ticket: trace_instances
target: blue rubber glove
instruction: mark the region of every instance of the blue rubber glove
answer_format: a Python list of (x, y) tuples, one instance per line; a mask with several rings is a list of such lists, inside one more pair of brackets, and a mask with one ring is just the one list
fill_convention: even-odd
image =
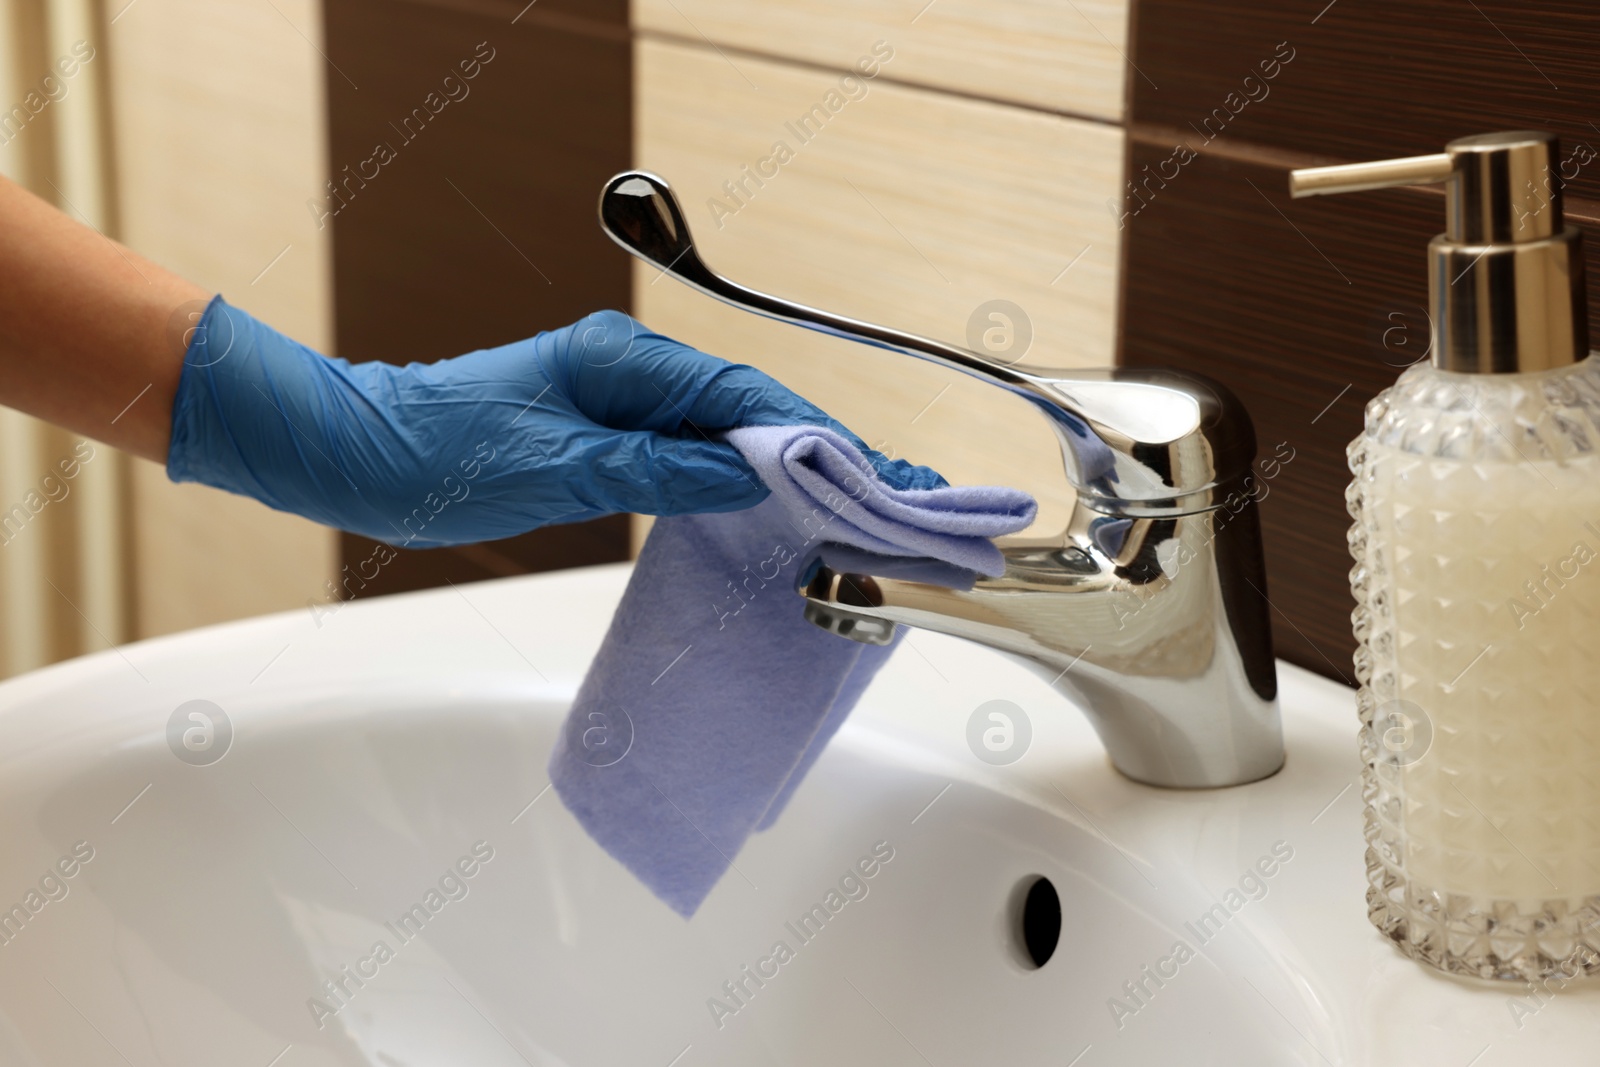
[[(741, 425), (823, 424), (861, 443), (833, 419), (762, 372), (699, 352), (652, 332), (621, 312), (605, 311), (523, 341), (429, 364), (350, 363), (320, 356), (218, 298), (213, 299), (193, 332), (175, 399), (167, 471), (172, 480), (199, 482), (255, 498), (275, 508), (396, 545), (428, 547), (505, 538), (545, 525), (629, 511), (660, 515), (740, 510), (759, 503), (768, 493), (740, 454), (716, 434)], [(935, 472), (868, 451), (881, 478), (899, 488), (931, 488), (946, 484)]]

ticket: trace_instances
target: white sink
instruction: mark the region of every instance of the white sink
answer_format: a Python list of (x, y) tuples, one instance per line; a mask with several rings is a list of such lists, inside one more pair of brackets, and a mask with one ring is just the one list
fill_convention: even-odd
[[(1289, 763), (1274, 779), (1223, 791), (1171, 793), (1135, 784), (1112, 772), (1086, 720), (1019, 664), (955, 639), (913, 631), (772, 830), (754, 837), (692, 922), (679, 919), (588, 840), (546, 785), (545, 759), (629, 573), (616, 565), (353, 604), (315, 621), (308, 611), (246, 621), (91, 656), (0, 685), (0, 908), (23, 907), (0, 949), (0, 1064), (328, 1066), (918, 1064), (1495, 1065), (1589, 1057), (1600, 1028), (1600, 992), (1576, 987), (1511, 1008), (1521, 989), (1448, 980), (1404, 959), (1366, 923), (1354, 705), (1350, 691), (1286, 665), (1280, 671)], [(992, 767), (967, 748), (968, 717), (995, 698), (1015, 702), (1031, 719), (1032, 745), (1018, 763)], [(1041, 969), (1029, 964), (1015, 934), (1018, 888), (1041, 874), (1061, 894), (1060, 947)], [(194, 699), (223, 708), (234, 732), (225, 756), (211, 763), (225, 730), (181, 761), (168, 744), (168, 719)], [(808, 942), (789, 929), (875, 847), (887, 860)], [(403, 940), (393, 925), (418, 903), (427, 921)], [(1191, 926), (1220, 902), (1203, 947)], [(1200, 951), (1181, 963), (1171, 956), (1179, 939)], [(1143, 980), (1149, 995), (1134, 1002), (1123, 984)], [(343, 977), (346, 995), (334, 998), (322, 982)], [(745, 981), (742, 1006), (722, 984)], [(768, 972), (759, 989), (742, 968)]]

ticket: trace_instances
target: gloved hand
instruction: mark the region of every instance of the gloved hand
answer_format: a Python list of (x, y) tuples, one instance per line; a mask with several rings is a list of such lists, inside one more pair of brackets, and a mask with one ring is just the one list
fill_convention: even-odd
[[(741, 425), (821, 424), (860, 441), (814, 406), (753, 367), (729, 363), (655, 334), (621, 312), (603, 310), (573, 325), (515, 343), (429, 364), (350, 363), (320, 356), (218, 298), (213, 299), (194, 330), (175, 398), (167, 470), (173, 481), (194, 481), (253, 497), (275, 508), (400, 546), (427, 547), (504, 538), (542, 526), (627, 511), (659, 515), (740, 510), (755, 505), (768, 494), (751, 468), (717, 433)], [(881, 478), (899, 488), (932, 488), (946, 484), (934, 471), (868, 452)]]

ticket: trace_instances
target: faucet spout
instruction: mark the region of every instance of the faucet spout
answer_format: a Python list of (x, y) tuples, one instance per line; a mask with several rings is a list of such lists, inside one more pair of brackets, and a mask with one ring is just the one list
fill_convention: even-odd
[(1138, 519), (1108, 530), (1105, 517), (1079, 505), (1065, 539), (1052, 543), (1001, 543), (1006, 569), (996, 578), (977, 578), (968, 589), (834, 570), (818, 555), (802, 573), (801, 588), (811, 621), (853, 640), (884, 644), (898, 623), (957, 636), (1012, 654), (1076, 703), (1095, 727), (1115, 768), (1134, 780), (1165, 787), (1204, 788), (1244, 784), (1276, 773), (1284, 759), (1272, 648), (1264, 604), (1256, 507), (1253, 501), (1233, 512), (1226, 508), (1173, 519)]
[(664, 178), (630, 170), (607, 181), (598, 207), (603, 230), (624, 249), (704, 293), (763, 316), (940, 363), (1026, 398), (1048, 420), (1060, 442), (1064, 474), (1077, 492), (1072, 519), (1058, 539), (1001, 539), (1005, 571), (960, 589), (904, 578), (840, 572), (813, 558), (800, 581), (807, 619), (851, 640), (885, 644), (900, 623), (960, 636), (1020, 657), (1084, 708), (1118, 770), (1137, 781), (1168, 787), (1216, 787), (1246, 783), (1275, 773), (1284, 759), (1257, 504), (1262, 482), (1253, 472), (1255, 438), (1247, 411), (1225, 388), (1209, 380), (1168, 370), (1117, 368), (1086, 370), (1003, 363), (968, 349), (815, 309), (739, 285), (715, 273), (700, 259), (679, 204)]

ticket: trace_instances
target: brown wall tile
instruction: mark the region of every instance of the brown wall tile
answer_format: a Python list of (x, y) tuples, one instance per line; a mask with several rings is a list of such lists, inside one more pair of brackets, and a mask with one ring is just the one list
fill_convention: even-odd
[[(595, 201), (605, 179), (629, 165), (631, 154), (631, 62), (624, 0), (598, 4), (544, 3), (516, 18), (526, 5), (499, 0), (331, 0), (325, 5), (331, 174), (340, 183), (383, 143), (395, 153), (372, 179), (352, 185), (333, 220), (337, 354), (353, 360), (430, 361), (509, 342), (573, 322), (594, 310), (630, 304), (630, 261), (601, 234), (595, 219)], [(359, 592), (363, 595), (628, 558), (627, 517), (617, 516), (591, 523), (549, 528), (490, 545), (403, 553)], [(482, 42), (494, 50), (461, 99), (449, 103), (418, 130), (403, 123)], [(347, 535), (342, 545), (347, 566), (370, 558), (373, 542)]]
[[(1582, 141), (1600, 150), (1600, 65), (1594, 61), (1600, 41), (1600, 19), (1591, 0), (1344, 0), (1285, 3), (1280, 0), (1236, 0), (1199, 4), (1184, 0), (1139, 0), (1134, 59), (1145, 76), (1130, 79), (1133, 121), (1186, 129), (1225, 104), (1228, 93), (1244, 93), (1244, 79), (1273, 57), (1280, 42), (1287, 42), (1294, 58), (1265, 86), (1266, 98), (1241, 108), (1222, 137), (1348, 161), (1435, 152), (1454, 137), (1519, 127), (1555, 130), (1569, 146)], [(1600, 159), (1580, 171), (1575, 193), (1600, 197)]]
[[(1261, 455), (1290, 450), (1294, 457), (1271, 482), (1262, 509), (1276, 645), (1280, 656), (1328, 675), (1350, 677), (1349, 560), (1345, 546), (1345, 444), (1359, 432), (1364, 403), (1399, 374), (1397, 364), (1427, 349), (1426, 286), (1421, 250), (1435, 229), (1442, 200), (1414, 193), (1391, 192), (1337, 200), (1289, 202), (1281, 169), (1209, 154), (1188, 164), (1126, 227), (1124, 362), (1174, 366), (1210, 375), (1237, 393), (1253, 415)], [(1169, 157), (1167, 145), (1135, 144), (1132, 155), (1135, 171)], [(1402, 326), (1387, 350), (1379, 341), (1389, 326)]]
[[(1290, 5), (1253, 0), (1198, 5), (1172, 0), (1140, 0), (1135, 17), (1129, 177), (1137, 185), (1114, 210), (1125, 217), (1122, 361), (1184, 367), (1225, 381), (1250, 407), (1264, 455), (1284, 443), (1296, 456), (1273, 482), (1262, 508), (1276, 644), (1284, 658), (1333, 677), (1352, 678), (1344, 447), (1361, 429), (1364, 404), (1428, 348), (1425, 244), (1443, 228), (1443, 198), (1438, 190), (1409, 189), (1290, 201), (1285, 186), (1291, 167), (1434, 152), (1454, 137), (1518, 127), (1554, 129), (1569, 145), (1600, 148), (1599, 69), (1594, 63), (1600, 30), (1590, 5), (1572, 0), (1540, 3), (1348, 0)], [(1568, 217), (1586, 229), (1591, 277), (1598, 264), (1600, 160), (1581, 168), (1568, 193)], [(1246, 88), (1260, 98), (1241, 105)]]

